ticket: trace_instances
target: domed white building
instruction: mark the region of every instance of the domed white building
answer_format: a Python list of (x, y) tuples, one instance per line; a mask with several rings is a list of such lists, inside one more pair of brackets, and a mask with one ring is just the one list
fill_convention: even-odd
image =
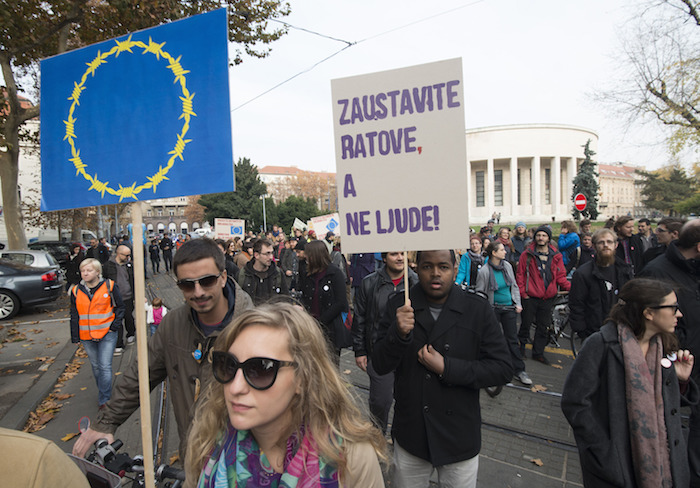
[(469, 190), (469, 220), (472, 225), (484, 225), (494, 212), (501, 214), (500, 222), (537, 222), (550, 221), (553, 216), (557, 222), (570, 218), (573, 207), (572, 196), (573, 182), (578, 166), (584, 159), (583, 149), (589, 139), (592, 151), (597, 151), (598, 136), (595, 131), (581, 127), (558, 124), (520, 124), (468, 129), (466, 133), (467, 173), (467, 182)]

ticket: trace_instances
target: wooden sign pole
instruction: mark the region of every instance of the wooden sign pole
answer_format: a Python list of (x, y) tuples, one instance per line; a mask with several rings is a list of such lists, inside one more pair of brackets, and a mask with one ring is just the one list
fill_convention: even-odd
[(152, 433), (151, 420), (147, 341), (148, 337), (146, 325), (145, 302), (145, 261), (143, 241), (142, 216), (142, 202), (136, 202), (131, 205), (132, 215), (133, 258), (134, 278), (134, 307), (136, 331), (140, 406), (142, 447), (146, 488), (155, 488)]
[(404, 276), (405, 300), (405, 304), (408, 304), (409, 300), (409, 284), (408, 273), (409, 263), (408, 258), (407, 251), (403, 251), (404, 263)]

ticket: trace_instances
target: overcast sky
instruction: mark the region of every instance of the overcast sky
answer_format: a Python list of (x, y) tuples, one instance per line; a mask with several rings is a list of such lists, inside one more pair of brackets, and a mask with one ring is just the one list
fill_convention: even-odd
[[(271, 55), (263, 60), (247, 58), (243, 64), (230, 69), (231, 100), (235, 159), (247, 157), (260, 168), (267, 165), (292, 166), (315, 171), (335, 171), (331, 97), (332, 79), (459, 57), (463, 59), (466, 128), (521, 123), (557, 123), (581, 126), (595, 130), (599, 136), (597, 161), (604, 163), (622, 161), (655, 169), (669, 161), (662, 134), (656, 127), (626, 131), (623, 123), (609, 109), (594, 102), (592, 94), (618, 77), (614, 56), (619, 47), (618, 30), (634, 12), (633, 2), (618, 0), (587, 0), (583, 2), (552, 0), (446, 0), (430, 3), (423, 0), (293, 0), (293, 14), (284, 20), (297, 27), (356, 43), (305, 73), (301, 73), (348, 44), (294, 29), (274, 44)], [(258, 95), (298, 73), (296, 78), (250, 102)]]

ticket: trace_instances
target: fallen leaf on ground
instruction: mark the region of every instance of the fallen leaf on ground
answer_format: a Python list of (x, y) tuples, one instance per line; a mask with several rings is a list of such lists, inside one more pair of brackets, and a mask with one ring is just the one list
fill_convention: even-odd
[(562, 370), (563, 368), (564, 367), (558, 364), (552, 364), (551, 366), (554, 368)]
[(87, 390), (87, 387), (83, 387), (79, 389), (81, 389), (81, 391)]
[(532, 460), (532, 463), (540, 467), (544, 465), (544, 464), (541, 459), (537, 458)]
[(345, 373), (346, 375), (351, 373), (351, 370), (347, 369), (343, 371), (344, 375)]
[(531, 387), (531, 391), (537, 393), (535, 392), (543, 391), (547, 391), (547, 387), (546, 387), (542, 385), (536, 384)]
[(56, 399), (62, 401), (74, 396), (74, 394), (58, 394), (54, 396)]
[(60, 439), (65, 442), (66, 442), (70, 440), (79, 435), (81, 434), (77, 432), (75, 433), (69, 433), (65, 435), (65, 436)]

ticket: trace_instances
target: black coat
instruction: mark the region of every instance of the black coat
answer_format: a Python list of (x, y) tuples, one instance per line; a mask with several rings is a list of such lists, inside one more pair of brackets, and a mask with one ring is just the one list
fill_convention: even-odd
[[(345, 327), (343, 323), (342, 312), (347, 312), (349, 307), (346, 294), (345, 279), (341, 270), (331, 263), (328, 267), (325, 275), (319, 283), (319, 308), (320, 314), (318, 320), (331, 342), (339, 346), (340, 337), (336, 339), (336, 331), (340, 330)], [(314, 295), (317, 292), (313, 275), (307, 275), (304, 267), (300, 272), (302, 298), (306, 309), (310, 312)]]
[[(700, 353), (700, 260), (686, 260), (677, 247), (677, 241), (673, 241), (669, 245), (665, 253), (647, 264), (640, 276), (666, 280), (677, 285), (676, 292), (680, 309), (683, 315), (678, 321), (676, 332), (682, 348), (688, 349), (696, 355)], [(700, 368), (695, 367), (692, 374), (696, 379), (700, 378)]]
[(615, 288), (612, 298), (607, 290), (607, 283), (595, 261), (590, 261), (579, 267), (572, 277), (572, 283), (569, 295), (569, 304), (570, 312), (569, 319), (572, 329), (577, 332), (583, 332), (586, 337), (600, 328), (607, 318), (612, 307), (617, 301), (617, 294), (624, 284), (632, 279), (632, 270), (625, 262), (616, 256), (615, 269)]
[[(353, 348), (356, 357), (366, 356), (371, 352), (378, 337), (378, 325), (385, 312), (389, 298), (395, 294), (404, 292), (404, 279), (395, 287), (384, 266), (377, 271), (372, 273), (364, 278), (361, 285), (358, 289), (353, 302), (354, 314), (352, 326)], [(417, 274), (409, 268), (409, 288), (418, 282)]]
[[(643, 257), (644, 248), (639, 235), (635, 234), (629, 238), (629, 249), (632, 266), (633, 275), (638, 274), (644, 266)], [(622, 239), (618, 239), (618, 245), (616, 251), (616, 256), (620, 258), (625, 263), (625, 254)]]
[[(580, 455), (584, 486), (588, 488), (625, 487), (636, 487), (631, 449), (625, 390), (625, 375), (622, 352), (616, 326), (613, 322), (608, 322), (586, 341), (568, 375), (564, 386), (561, 405), (563, 412), (573, 429)], [(675, 368), (662, 368), (662, 394), (664, 405), (664, 413), (674, 487), (688, 487), (690, 482), (686, 446), (679, 408), (682, 404), (693, 404), (698, 402), (698, 389), (694, 382), (690, 381), (686, 395), (681, 399)]]
[(66, 266), (66, 280), (71, 284), (76, 284), (80, 283), (81, 279), (81, 274), (79, 268), (80, 264), (86, 258), (84, 253), (81, 249), (78, 254), (74, 256), (70, 254)]
[[(413, 331), (404, 340), (397, 330), (396, 310), (404, 304), (404, 295), (396, 295), (390, 299), (386, 312), (379, 325), (378, 340), (371, 355), (372, 364), (379, 375), (395, 370), (395, 412), (393, 422), (392, 435), (403, 449), (438, 466), (466, 460), (478, 455), (481, 447), (481, 420), (479, 398), (479, 389), (489, 386), (502, 385), (512, 379), (513, 371), (509, 350), (492, 308), (486, 299), (474, 293), (469, 293), (454, 284), (436, 323), (432, 317), (425, 294), (419, 283), (410, 289), (410, 298), (416, 321)], [(426, 368), (417, 360), (417, 352), (428, 343), (444, 356), (445, 364), (443, 375), (439, 376)]]

